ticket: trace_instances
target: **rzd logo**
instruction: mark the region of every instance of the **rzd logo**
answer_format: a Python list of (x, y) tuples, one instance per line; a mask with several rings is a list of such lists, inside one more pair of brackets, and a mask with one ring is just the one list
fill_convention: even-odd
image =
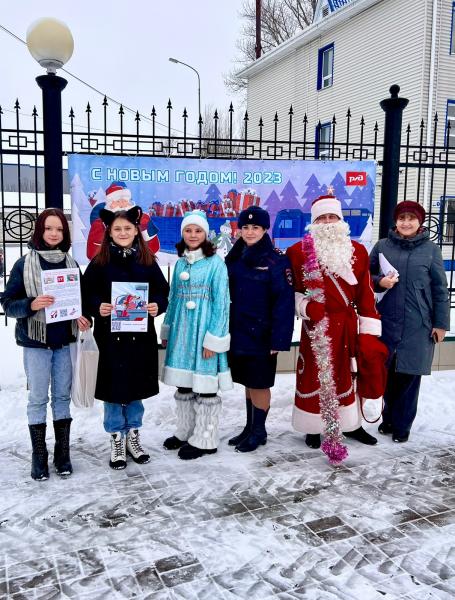
[(366, 172), (347, 172), (346, 175), (346, 186), (365, 186), (367, 182)]

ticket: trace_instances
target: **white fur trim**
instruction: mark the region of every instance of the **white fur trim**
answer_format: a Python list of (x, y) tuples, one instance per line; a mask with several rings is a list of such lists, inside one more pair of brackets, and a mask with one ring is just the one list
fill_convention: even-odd
[(184, 387), (192, 389), (193, 381), (193, 373), (187, 370), (181, 369), (172, 368), (167, 366), (163, 366), (161, 381), (166, 384), (178, 387)]
[(161, 325), (160, 336), (161, 340), (167, 340), (169, 336), (170, 326), (170, 325), (164, 323)]
[(205, 375), (187, 370), (174, 368), (165, 365), (162, 370), (161, 381), (166, 384), (178, 387), (184, 387), (192, 389), (196, 393), (211, 393), (216, 394), (218, 390), (225, 391), (232, 389), (233, 385), (231, 375), (229, 370), (218, 374), (217, 376)]
[(297, 317), (302, 317), (306, 319), (310, 319), (309, 318), (306, 314), (306, 307), (309, 301), (304, 294), (299, 292), (295, 292), (295, 313)]
[(214, 352), (219, 353), (228, 351), (230, 346), (230, 334), (225, 335), (227, 336), (219, 337), (214, 335), (207, 331), (204, 337), (203, 343), (203, 347)]
[(219, 388), (222, 391), (227, 391), (233, 389), (234, 386), (233, 383), (230, 370), (225, 371), (218, 374)]
[(183, 218), (181, 225), (181, 233), (183, 236), (183, 231), (185, 227), (192, 224), (196, 225), (201, 227), (205, 232), (207, 236), (209, 232), (209, 225), (207, 219), (197, 214), (191, 214)]
[(324, 198), (320, 200), (316, 200), (311, 207), (311, 222), (314, 223), (318, 217), (327, 214), (334, 214), (338, 216), (343, 221), (343, 216), (342, 212), (341, 203), (337, 198), (333, 197), (334, 198)]
[(381, 336), (382, 330), (382, 324), (380, 320), (375, 318), (359, 316), (359, 334), (369, 334), (377, 336)]
[(351, 357), (350, 360), (350, 365), (351, 373), (357, 373), (358, 370), (356, 358), (355, 357)]
[(358, 281), (351, 267), (347, 267), (344, 269), (339, 269), (336, 274), (349, 284), (354, 285), (358, 284)]
[[(131, 191), (126, 188), (122, 188), (124, 189), (119, 189), (114, 191), (110, 193), (106, 196), (106, 208), (109, 208), (109, 204), (113, 201), (122, 199), (126, 199), (131, 202)], [(130, 205), (133, 206), (133, 204)]]
[[(323, 433), (324, 425), (320, 414), (311, 413), (300, 409), (294, 405), (292, 419), (292, 425), (295, 430), (307, 434), (319, 434)], [(353, 403), (347, 406), (339, 406), (339, 413), (340, 425), (342, 431), (353, 431), (357, 429), (361, 426), (362, 419), (360, 410), (359, 401), (356, 399)]]

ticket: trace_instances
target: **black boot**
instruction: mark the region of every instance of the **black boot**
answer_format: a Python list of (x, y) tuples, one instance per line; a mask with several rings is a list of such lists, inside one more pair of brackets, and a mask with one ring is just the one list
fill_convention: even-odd
[(165, 439), (164, 443), (163, 441), (163, 446), (168, 450), (175, 450), (180, 448), (188, 442), (181, 440), (175, 436), (171, 436), (171, 437)]
[(267, 440), (267, 432), (265, 428), (265, 423), (269, 410), (270, 409), (264, 410), (252, 405), (252, 419), (251, 430), (247, 437), (242, 440), (235, 448), (236, 451), (241, 452), (250, 452), (256, 450), (259, 445), (265, 445)]
[(348, 432), (344, 432), (344, 435), (349, 438), (354, 439), (364, 444), (369, 445), (373, 445), (377, 444), (377, 439), (368, 433), (361, 427), (353, 431)]
[(55, 468), (57, 474), (61, 476), (68, 476), (72, 474), (73, 470), (70, 458), (70, 428), (72, 420), (71, 418), (62, 419), (53, 421), (55, 437), (54, 457), (53, 461)]
[(321, 438), (320, 434), (307, 434), (305, 438), (305, 442), (307, 446), (313, 449), (319, 449), (321, 445)]
[(179, 448), (178, 457), (183, 460), (190, 460), (199, 458), (205, 455), (213, 454), (217, 452), (217, 448), (209, 449), (203, 449), (193, 446), (188, 443), (183, 443), (185, 444)]
[(237, 446), (241, 442), (248, 437), (251, 429), (252, 420), (253, 406), (250, 398), (246, 398), (246, 424), (242, 432), (236, 436), (231, 438), (227, 443), (231, 446)]
[(378, 432), (384, 435), (391, 434), (393, 433), (393, 429), (391, 424), (384, 422), (382, 422), (378, 427)]
[(46, 423), (41, 423), (39, 424), (29, 425), (29, 429), (32, 446), (32, 461), (31, 476), (34, 480), (43, 481), (49, 479), (48, 464), (48, 453), (45, 440), (46, 434)]

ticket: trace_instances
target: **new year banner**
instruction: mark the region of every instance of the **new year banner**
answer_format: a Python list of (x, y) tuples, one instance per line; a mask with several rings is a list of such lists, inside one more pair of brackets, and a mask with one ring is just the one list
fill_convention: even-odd
[(210, 228), (210, 237), (216, 244), (220, 255), (225, 256), (235, 240), (237, 218), (240, 211), (252, 205), (259, 205), (270, 213), (271, 221), (270, 235), (276, 247), (284, 249), (301, 239), (310, 220), (311, 203), (320, 195), (333, 194), (341, 201), (345, 220), (349, 223), (352, 237), (369, 246), (371, 242), (375, 191), (375, 161), (346, 161), (230, 160), (218, 159), (202, 160), (173, 158), (78, 155), (69, 155), (69, 174), (72, 208), (73, 255), (80, 265), (86, 264), (98, 251), (104, 232), (104, 226), (99, 217), (100, 208), (119, 209), (139, 205), (144, 212), (140, 225), (142, 234), (153, 252), (158, 253), (162, 265), (175, 262), (176, 256), (175, 244), (180, 240), (180, 224), (185, 212), (196, 208), (206, 212)]

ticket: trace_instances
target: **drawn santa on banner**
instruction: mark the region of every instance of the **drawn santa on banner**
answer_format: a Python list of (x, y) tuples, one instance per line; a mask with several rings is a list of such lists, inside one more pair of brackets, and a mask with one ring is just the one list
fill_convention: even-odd
[[(99, 216), (99, 211), (104, 208), (113, 212), (127, 210), (136, 205), (132, 199), (131, 192), (127, 187), (125, 183), (120, 181), (114, 181), (106, 190), (106, 199), (105, 203), (99, 203), (93, 208), (91, 216), (91, 224), (87, 242), (87, 249), (86, 254), (90, 261), (98, 252), (100, 248), (104, 234), (105, 226)], [(155, 254), (160, 250), (160, 244), (158, 234), (158, 229), (153, 222), (148, 214), (143, 214), (139, 225), (144, 239), (147, 243), (151, 251)]]

